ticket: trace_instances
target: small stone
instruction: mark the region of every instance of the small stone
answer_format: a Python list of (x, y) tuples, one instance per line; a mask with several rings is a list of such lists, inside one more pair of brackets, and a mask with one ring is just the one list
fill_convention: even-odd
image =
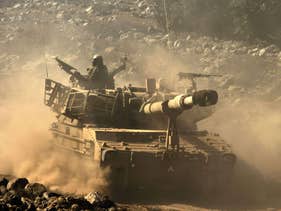
[(21, 8), (21, 4), (17, 3), (19, 4), (16, 4), (12, 7), (15, 9), (19, 8), (20, 6)]
[(66, 199), (62, 196), (61, 196), (57, 198), (57, 205), (60, 207), (65, 207), (67, 203), (66, 204)]
[(108, 47), (103, 51), (107, 54), (108, 54), (112, 53), (115, 49), (115, 47), (111, 46), (113, 47)]
[(217, 46), (215, 45), (210, 49), (213, 51), (215, 51), (217, 48)]
[(91, 193), (88, 193), (85, 197), (86, 200), (92, 204), (96, 201), (96, 194), (93, 192), (89, 192)]
[(92, 204), (100, 204), (100, 201), (101, 203), (103, 197), (101, 193), (97, 192), (90, 192), (86, 197), (85, 195), (85, 199)]
[(104, 209), (116, 208), (116, 206), (114, 202), (110, 200), (108, 196), (105, 195), (105, 197), (104, 195), (100, 204), (100, 207)]
[(266, 49), (264, 48), (260, 50), (258, 55), (261, 56), (262, 56), (266, 53)]
[(64, 15), (64, 13), (63, 12), (59, 12), (56, 16), (57, 19), (62, 19)]
[(77, 204), (73, 204), (71, 207), (71, 211), (79, 211), (80, 209), (79, 205)]
[(21, 206), (23, 204), (21, 200), (21, 197), (19, 195), (15, 194), (11, 194), (8, 198), (6, 202), (12, 205)]
[(2, 186), (7, 187), (7, 186), (9, 182), (9, 180), (5, 178), (4, 177), (1, 181), (0, 179), (0, 186)]
[(7, 190), (6, 186), (0, 186), (0, 195), (2, 195), (6, 193), (7, 191)]
[(173, 45), (174, 48), (177, 49), (181, 48), (182, 46), (182, 42), (180, 40), (176, 40)]
[(93, 7), (91, 6), (85, 9), (85, 11), (86, 13), (91, 14), (93, 11)]
[(141, 9), (145, 9), (146, 7), (145, 1), (141, 1), (136, 5)]

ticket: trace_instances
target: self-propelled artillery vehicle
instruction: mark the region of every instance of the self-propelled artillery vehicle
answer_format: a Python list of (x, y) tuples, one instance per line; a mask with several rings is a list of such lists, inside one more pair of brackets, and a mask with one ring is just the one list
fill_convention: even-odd
[(125, 88), (109, 89), (82, 89), (78, 87), (70, 87), (46, 78), (45, 85), (45, 104), (53, 109), (57, 114), (57, 121), (52, 124), (51, 129), (55, 145), (74, 152), (91, 159), (102, 168), (110, 168), (109, 179), (111, 189), (121, 191), (121, 190), (160, 189), (166, 190), (177, 189), (208, 191), (212, 190), (221, 182), (226, 180), (231, 174), (236, 158), (228, 144), (217, 134), (195, 130), (193, 126), (185, 125), (183, 121), (177, 122), (177, 117), (183, 115), (188, 118), (185, 112), (190, 111), (192, 116), (193, 107), (205, 107), (215, 105), (218, 100), (218, 93), (213, 90), (203, 90), (197, 91), (190, 95), (185, 94), (163, 93), (156, 89), (156, 79), (147, 79), (145, 87), (135, 87), (131, 85)]

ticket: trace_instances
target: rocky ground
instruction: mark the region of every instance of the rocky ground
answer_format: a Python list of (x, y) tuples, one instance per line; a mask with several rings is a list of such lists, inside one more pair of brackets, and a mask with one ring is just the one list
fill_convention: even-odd
[(89, 193), (88, 195), (84, 196), (63, 195), (63, 194), (56, 192), (50, 192), (43, 184), (37, 183), (29, 183), (28, 179), (24, 178), (15, 178), (10, 180), (4, 177), (0, 181), (0, 210), (27, 210), (31, 211), (36, 210), (77, 210), (123, 210), (122, 208), (118, 209), (116, 204), (110, 200), (107, 196), (103, 196), (98, 193)]
[[(218, 114), (202, 124), (207, 127), (218, 131), (234, 145), (234, 149), (246, 160), (256, 167), (262, 165), (272, 177), (280, 179), (281, 171), (277, 167), (281, 152), (278, 132), (281, 127), (280, 119), (281, 89), (281, 49), (275, 45), (262, 41), (249, 42), (230, 40), (220, 40), (215, 37), (199, 36), (194, 33), (167, 34), (157, 27), (153, 18), (153, 10), (145, 0), (105, 0), (86, 0), (82, 1), (72, 0), (18, 0), (0, 2), (0, 84), (0, 94), (4, 100), (12, 95), (25, 94), (25, 88), (18, 88), (15, 84), (25, 84), (18, 79), (19, 75), (27, 75), (43, 84), (43, 79), (47, 76), (67, 82), (68, 76), (59, 72), (52, 57), (57, 56), (76, 67), (85, 73), (85, 69), (89, 66), (92, 55), (96, 53), (103, 55), (110, 70), (117, 66), (121, 57), (128, 56), (127, 70), (117, 76), (116, 81), (118, 86), (128, 85), (128, 83), (143, 84), (145, 77), (167, 78), (173, 84), (178, 84), (177, 73), (181, 71), (222, 75), (222, 77), (198, 80), (199, 88), (211, 87), (219, 91), (221, 101), (218, 110)], [(156, 205), (123, 205), (128, 209), (153, 210), (164, 209), (171, 210), (190, 210), (205, 209), (201, 207), (223, 209), (224, 206), (168, 205)], [(3, 188), (8, 200), (14, 200), (22, 206), (28, 206), (35, 203), (37, 196), (27, 197), (20, 192), (20, 197), (13, 195), (15, 190)], [(51, 199), (47, 199), (48, 195), (40, 193), (38, 197), (44, 202), (46, 206), (51, 206), (55, 200), (68, 201), (66, 196), (56, 196)], [(90, 206), (84, 199), (70, 198), (78, 203), (85, 203)], [(41, 98), (42, 91), (38, 89), (37, 98)], [(254, 155), (253, 149), (257, 150), (258, 155)], [(224, 116), (229, 115), (227, 123)], [(246, 140), (245, 143), (236, 139)], [(272, 155), (264, 157), (265, 153)], [(22, 187), (24, 194), (27, 190)], [(237, 138), (237, 130), (240, 135)]]

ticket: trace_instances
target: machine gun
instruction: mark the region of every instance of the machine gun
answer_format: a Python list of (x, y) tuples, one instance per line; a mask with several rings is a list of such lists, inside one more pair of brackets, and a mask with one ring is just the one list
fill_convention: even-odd
[(196, 92), (197, 90), (197, 84), (195, 80), (197, 78), (201, 78), (218, 77), (222, 77), (222, 75), (216, 74), (208, 74), (194, 73), (180, 72), (178, 73), (179, 79), (179, 80), (188, 79), (192, 82), (192, 87)]
[(222, 77), (222, 75), (216, 74), (205, 74), (197, 73), (193, 73), (179, 72), (178, 75), (180, 79), (180, 80), (185, 79), (197, 78), (202, 77)]
[[(91, 89), (93, 86), (92, 82), (85, 76), (84, 76), (79, 72), (78, 72), (76, 68), (66, 63), (57, 57), (55, 59), (58, 63), (59, 67), (65, 72), (71, 76), (70, 80), (74, 83), (77, 81), (78, 85), (86, 89)], [(110, 89), (114, 89), (114, 76), (118, 74), (119, 72), (123, 71), (126, 67), (126, 65), (127, 57), (125, 57), (121, 59), (122, 65), (111, 72), (109, 74), (107, 84), (107, 88)]]
[(71, 75), (75, 74), (74, 73), (74, 72), (70, 70), (74, 70), (77, 71), (77, 69), (66, 63), (57, 57), (55, 57), (55, 59), (57, 62), (60, 68), (67, 73)]
[(71, 76), (70, 80), (74, 83), (76, 80), (78, 84), (78, 85), (82, 87), (87, 88), (89, 85), (89, 80), (79, 72), (78, 71), (76, 68), (66, 63), (57, 57), (55, 57), (55, 61), (56, 60), (58, 64), (61, 69), (62, 70)]
[(202, 90), (200, 91), (194, 92), (192, 96), (184, 95), (179, 95), (174, 98), (170, 100), (147, 103), (142, 107), (142, 112), (145, 114), (156, 114), (163, 113), (168, 116), (168, 126), (166, 134), (166, 147), (168, 151), (171, 147), (173, 151), (174, 150), (179, 151), (179, 138), (176, 124), (176, 120), (178, 116), (185, 110), (192, 109), (193, 105), (206, 106), (210, 106), (216, 104), (218, 100), (218, 95), (216, 91), (212, 90)]

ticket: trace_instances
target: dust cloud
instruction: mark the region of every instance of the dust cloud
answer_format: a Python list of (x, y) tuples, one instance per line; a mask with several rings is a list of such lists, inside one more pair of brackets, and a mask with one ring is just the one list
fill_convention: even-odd
[(281, 195), (281, 176), (280, 159), (281, 155), (280, 134), (281, 122), (280, 115), (281, 117), (280, 105), (272, 102), (270, 103), (257, 99), (248, 97), (249, 98), (241, 98), (235, 101), (224, 101), (218, 104), (216, 108), (216, 112), (212, 116), (200, 123), (200, 128), (219, 133), (223, 137), (227, 143), (231, 144), (233, 151), (237, 157), (237, 161), (234, 168), (233, 177), (230, 186), (231, 188), (228, 195), (236, 201), (240, 203), (269, 204), (266, 206), (280, 206), (279, 200)]
[(216, 113), (207, 120), (201, 123), (201, 127), (209, 128), (210, 130), (219, 132), (233, 147), (234, 152), (238, 155), (239, 158), (244, 160), (256, 168), (266, 177), (281, 180), (280, 155), (281, 157), (281, 141), (280, 137), (281, 133), (281, 115), (280, 106), (274, 103), (270, 103), (255, 99), (248, 98), (246, 99), (241, 99), (236, 102), (226, 102), (218, 105)]
[[(124, 50), (128, 56), (127, 69), (116, 76), (116, 85), (121, 87), (125, 85), (128, 85), (128, 81), (134, 85), (141, 86), (145, 86), (145, 79), (150, 78), (161, 79), (165, 79), (169, 88), (173, 89), (178, 87), (181, 83), (178, 79), (178, 72), (199, 72), (200, 68), (199, 64), (195, 62), (198, 59), (196, 55), (190, 54), (185, 55), (181, 56), (173, 52), (168, 50), (160, 44), (148, 47), (142, 44), (135, 44), (134, 46), (130, 46), (128, 49)], [(191, 86), (188, 80), (184, 80), (185, 87)], [(131, 42), (134, 43), (133, 39)]]
[(0, 114), (0, 174), (7, 175), (7, 174), (19, 177), (26, 177), (31, 181), (36, 182), (40, 182), (50, 187), (51, 189), (65, 192), (78, 193), (87, 193), (106, 186), (106, 171), (99, 170), (96, 164), (88, 160), (83, 159), (69, 152), (58, 151), (50, 144), (51, 137), (48, 129), (51, 123), (55, 118), (54, 114), (43, 104), (44, 90), (44, 83), (45, 73), (40, 71), (40, 69), (36, 69), (34, 64), (29, 66), (29, 71), (25, 70), (23, 74), (19, 73), (12, 77), (1, 79), (1, 91)]
[[(219, 133), (232, 148), (238, 159), (234, 175), (231, 194), (240, 199), (244, 197), (244, 201), (253, 199), (258, 201), (267, 200), (273, 198), (272, 193), (276, 197), (280, 197), (281, 193), (281, 170), (280, 166), (281, 150), (281, 118), (280, 102), (270, 101), (265, 99), (271, 99), (270, 96), (266, 98), (259, 98), (246, 93), (235, 94), (219, 87), (219, 83), (215, 81), (210, 84), (204, 84), (199, 80), (198, 85), (199, 89), (209, 88), (219, 91), (219, 102), (213, 115), (199, 123), (199, 129)], [(140, 62), (144, 77), (166, 78), (174, 87), (181, 83), (177, 77), (177, 73), (181, 71), (190, 72), (203, 72), (195, 62), (197, 58), (193, 55), (185, 55), (185, 57), (179, 57), (160, 47), (150, 49), (150, 51), (145, 53)], [(236, 63), (232, 62), (232, 67), (243, 79), (243, 85), (239, 84), (237, 85), (245, 88), (251, 90), (255, 89), (252, 85), (253, 78), (259, 78), (256, 75), (248, 78), (244, 76), (249, 74), (246, 69), (239, 72), (240, 66), (246, 64)], [(245, 61), (248, 67), (257, 70), (256, 62), (252, 62)], [(189, 83), (182, 86), (188, 87)], [(224, 72), (228, 70), (220, 70)]]

